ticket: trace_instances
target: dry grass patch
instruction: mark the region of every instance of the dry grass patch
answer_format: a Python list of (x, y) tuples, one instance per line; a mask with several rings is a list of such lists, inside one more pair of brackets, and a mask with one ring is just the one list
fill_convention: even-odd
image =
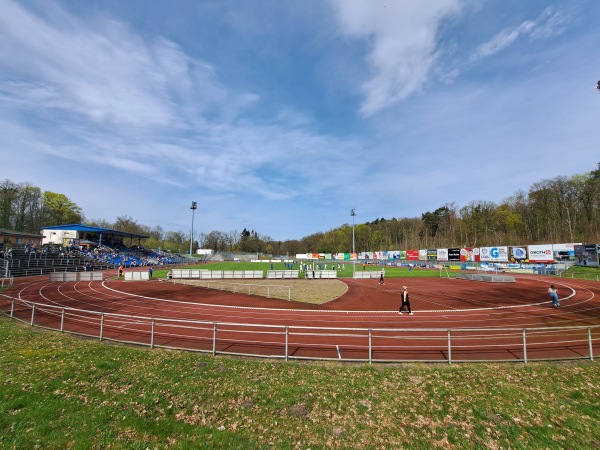
[(243, 280), (177, 280), (177, 284), (183, 284), (196, 286), (206, 288), (224, 290), (231, 292), (243, 293), (261, 296), (271, 298), (277, 298), (288, 300), (303, 302), (313, 304), (322, 304), (337, 298), (346, 292), (348, 288), (344, 282), (334, 279), (317, 280), (293, 279), (278, 280), (270, 279), (245, 279)]

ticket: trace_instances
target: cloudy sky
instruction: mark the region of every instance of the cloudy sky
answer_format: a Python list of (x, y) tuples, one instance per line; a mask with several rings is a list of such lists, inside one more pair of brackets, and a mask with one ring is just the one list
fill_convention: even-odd
[(535, 0), (244, 0), (179, 0), (175, 1), (119, 0), (0, 0), (0, 178), (64, 194), (80, 206), (87, 218), (114, 221), (117, 216), (129, 216), (141, 224), (190, 233), (192, 200), (198, 202), (194, 230), (203, 232), (251, 229), (277, 240), (296, 239), (352, 222), (349, 209), (356, 208), (356, 224), (384, 218), (418, 217), (450, 202), (462, 207), (475, 200), (500, 201), (541, 180), (590, 172), (600, 160), (600, 94), (594, 87), (600, 76), (600, 2), (596, 0), (549, 1)]

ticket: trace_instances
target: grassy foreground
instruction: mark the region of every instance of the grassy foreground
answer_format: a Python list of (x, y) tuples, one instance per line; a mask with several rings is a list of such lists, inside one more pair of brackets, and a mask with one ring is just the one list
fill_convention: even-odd
[(576, 448), (600, 448), (600, 366), (594, 362), (513, 364), (485, 364), (435, 365), (415, 364), (383, 365), (289, 362), (239, 359), (173, 351), (142, 349), (109, 344), (38, 330), (0, 316), (0, 449), (174, 448), (311, 449), (328, 448), (416, 448)]

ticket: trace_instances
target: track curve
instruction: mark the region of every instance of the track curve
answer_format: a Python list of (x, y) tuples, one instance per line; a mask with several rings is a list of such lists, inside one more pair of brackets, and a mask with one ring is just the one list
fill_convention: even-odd
[[(49, 283), (47, 278), (39, 277), (17, 280), (15, 285), (1, 292), (0, 308), (11, 316), (42, 326), (74, 333), (147, 345), (180, 348), (189, 350), (287, 358), (334, 359), (369, 361), (424, 361), (526, 360), (594, 357), (595, 348), (600, 347), (600, 283), (581, 280), (518, 276), (515, 283), (490, 283), (444, 278), (388, 278), (384, 286), (370, 279), (343, 279), (349, 288), (341, 297), (319, 306), (180, 285), (157, 280), (125, 282), (107, 273), (103, 281)], [(409, 285), (414, 316), (397, 314), (402, 285)], [(562, 307), (553, 308), (546, 292), (550, 283), (558, 287)]]

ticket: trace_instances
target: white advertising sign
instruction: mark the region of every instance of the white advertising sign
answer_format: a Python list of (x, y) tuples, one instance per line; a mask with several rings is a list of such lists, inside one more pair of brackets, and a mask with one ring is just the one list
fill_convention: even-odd
[(499, 247), (480, 247), (480, 260), (483, 261), (504, 262), (508, 262), (508, 246), (501, 246)]
[(554, 262), (554, 258), (552, 244), (546, 244), (542, 245), (529, 245), (528, 248), (529, 262), (546, 262), (550, 263)]
[(437, 249), (437, 260), (440, 261), (448, 261), (448, 249)]

